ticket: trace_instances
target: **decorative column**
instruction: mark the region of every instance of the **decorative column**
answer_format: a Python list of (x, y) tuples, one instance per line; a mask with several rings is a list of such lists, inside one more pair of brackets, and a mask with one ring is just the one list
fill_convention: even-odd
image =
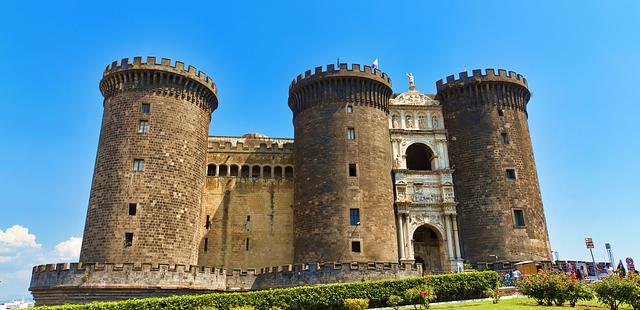
[(444, 218), (445, 218), (446, 231), (447, 245), (449, 260), (453, 260), (458, 257), (456, 257), (454, 251), (454, 242), (452, 236), (452, 232), (453, 228), (452, 224), (451, 217), (449, 214), (445, 214)]
[(453, 228), (455, 247), (456, 259), (461, 259), (460, 248), (458, 233), (457, 223), (456, 216), (457, 215), (453, 214), (451, 215), (453, 224)]
[(401, 261), (406, 259), (405, 250), (405, 246), (404, 239), (405, 241), (404, 234), (404, 225), (403, 220), (404, 214), (401, 213), (398, 219), (399, 219), (398, 231), (399, 243), (399, 249), (400, 259)]

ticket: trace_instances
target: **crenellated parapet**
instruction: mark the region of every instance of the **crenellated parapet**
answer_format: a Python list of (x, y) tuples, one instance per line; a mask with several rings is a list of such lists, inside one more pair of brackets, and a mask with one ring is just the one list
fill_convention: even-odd
[(217, 88), (212, 79), (203, 72), (190, 65), (185, 67), (185, 63), (164, 58), (158, 63), (155, 57), (148, 57), (144, 63), (141, 57), (134, 57), (132, 61), (128, 58), (113, 62), (107, 66), (103, 74), (103, 78), (100, 84), (100, 89), (105, 99), (116, 93), (132, 90), (152, 90), (168, 96), (174, 96), (186, 99), (212, 111), (216, 109), (218, 104), (217, 93)]
[(391, 80), (387, 74), (382, 72), (378, 69), (373, 69), (369, 66), (362, 66), (358, 64), (352, 64), (350, 68), (348, 64), (342, 64), (337, 68), (332, 63), (325, 68), (321, 66), (316, 67), (314, 71), (308, 70), (303, 74), (299, 75), (292, 82), (289, 89), (289, 105), (295, 116), (302, 111), (311, 106), (339, 102), (347, 102), (357, 105), (365, 105), (377, 107), (388, 113), (389, 99), (392, 95)]
[(226, 137), (216, 136), (208, 138), (208, 148), (209, 152), (228, 152), (251, 153), (285, 153), (289, 154), (293, 153), (294, 147), (294, 139), (261, 137), (257, 138), (235, 137)]
[(470, 76), (467, 71), (459, 73), (458, 78), (452, 74), (446, 78), (446, 81), (440, 80), (436, 82), (437, 94), (436, 99), (440, 101), (446, 111), (454, 111), (462, 109), (471, 109), (486, 105), (494, 105), (502, 109), (518, 109), (526, 112), (526, 105), (530, 98), (531, 94), (528, 89), (527, 81), (523, 76), (512, 71), (507, 71), (503, 69), (498, 69), (497, 75), (494, 69), (489, 68), (483, 72), (481, 69), (473, 70)]

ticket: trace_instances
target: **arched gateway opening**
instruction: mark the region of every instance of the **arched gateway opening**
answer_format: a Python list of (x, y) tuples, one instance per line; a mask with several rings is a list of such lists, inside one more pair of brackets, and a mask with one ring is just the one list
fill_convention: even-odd
[(444, 252), (444, 247), (442, 246), (442, 242), (435, 230), (425, 225), (422, 225), (413, 234), (413, 241), (414, 256), (416, 263), (423, 263), (423, 270), (427, 273), (442, 272), (442, 264)]
[(433, 170), (432, 163), (434, 156), (433, 152), (427, 145), (420, 143), (415, 143), (406, 148), (406, 157), (407, 169), (412, 170)]

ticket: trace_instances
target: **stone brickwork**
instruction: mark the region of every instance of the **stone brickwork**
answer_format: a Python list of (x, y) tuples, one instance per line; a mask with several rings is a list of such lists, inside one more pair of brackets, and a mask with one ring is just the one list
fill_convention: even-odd
[(293, 139), (273, 139), (253, 133), (242, 137), (210, 137), (207, 158), (207, 178), (203, 196), (203, 212), (201, 216), (202, 235), (199, 239), (198, 264), (208, 266), (223, 266), (229, 269), (241, 268), (245, 269), (260, 266), (274, 266), (292, 264), (293, 257)]
[[(153, 57), (149, 57), (145, 64), (139, 57), (130, 64), (128, 59), (112, 63), (105, 71), (99, 88), (105, 98), (103, 118), (80, 260), (84, 262), (114, 263), (137, 262), (146, 263), (197, 264), (197, 240), (201, 209), (201, 197), (205, 179), (204, 170), (206, 156), (208, 129), (212, 111), (217, 107), (216, 90), (210, 79), (203, 73), (190, 66), (186, 70), (180, 61), (173, 64), (166, 58), (158, 65)], [(134, 172), (134, 162), (138, 159), (144, 160), (142, 171)], [(140, 121), (147, 121), (149, 126), (146, 133), (140, 133)], [(136, 215), (129, 215), (129, 203), (137, 203)], [(125, 233), (134, 233), (130, 246), (125, 245)], [(142, 112), (144, 104), (149, 104), (149, 112)]]
[[(389, 145), (389, 131), (387, 127), (388, 103), (392, 92), (389, 78), (376, 69), (354, 65), (350, 68), (342, 63), (339, 69), (330, 64), (324, 71), (322, 66), (317, 68), (313, 74), (309, 71), (292, 82), (289, 94), (289, 105), (294, 115), (295, 154), (294, 211), (294, 263), (338, 261), (379, 261), (394, 262), (398, 261), (391, 178), (391, 151)], [(350, 223), (350, 209), (359, 209), (360, 224)], [(355, 164), (356, 176), (349, 176), (349, 164)], [(360, 252), (353, 250), (353, 242), (360, 242)], [(353, 140), (348, 138), (350, 127), (354, 132)]]
[[(526, 81), (521, 75), (503, 70), (487, 69), (484, 75), (481, 70), (474, 70), (472, 76), (463, 71), (457, 80), (454, 76), (447, 77), (447, 82), (437, 81), (437, 98), (444, 106), (446, 123), (450, 136), (450, 155), (452, 165), (455, 169), (454, 183), (459, 202), (458, 211), (462, 242), (464, 251), (463, 256), (470, 262), (537, 260), (550, 260), (551, 256), (547, 229), (528, 127), (526, 105), (530, 97)], [(514, 210), (522, 210), (524, 217), (524, 225), (517, 225)], [(515, 179), (507, 177), (507, 169), (514, 169)]]

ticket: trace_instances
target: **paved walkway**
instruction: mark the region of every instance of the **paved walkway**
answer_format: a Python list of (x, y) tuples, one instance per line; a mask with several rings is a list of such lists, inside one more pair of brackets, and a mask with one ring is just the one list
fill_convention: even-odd
[[(461, 300), (455, 301), (441, 302), (431, 303), (431, 305), (442, 305), (451, 304), (462, 303), (473, 302), (486, 301), (490, 301), (493, 299), (491, 298), (480, 298), (482, 299), (477, 299)], [(528, 297), (520, 294), (515, 294), (517, 295), (504, 296), (499, 299), (501, 300), (505, 300), (519, 298), (526, 298)], [(392, 307), (383, 307), (381, 308), (369, 308), (372, 309), (380, 310), (385, 309), (395, 309)], [(404, 305), (401, 307), (410, 307), (414, 305), (412, 305)]]

